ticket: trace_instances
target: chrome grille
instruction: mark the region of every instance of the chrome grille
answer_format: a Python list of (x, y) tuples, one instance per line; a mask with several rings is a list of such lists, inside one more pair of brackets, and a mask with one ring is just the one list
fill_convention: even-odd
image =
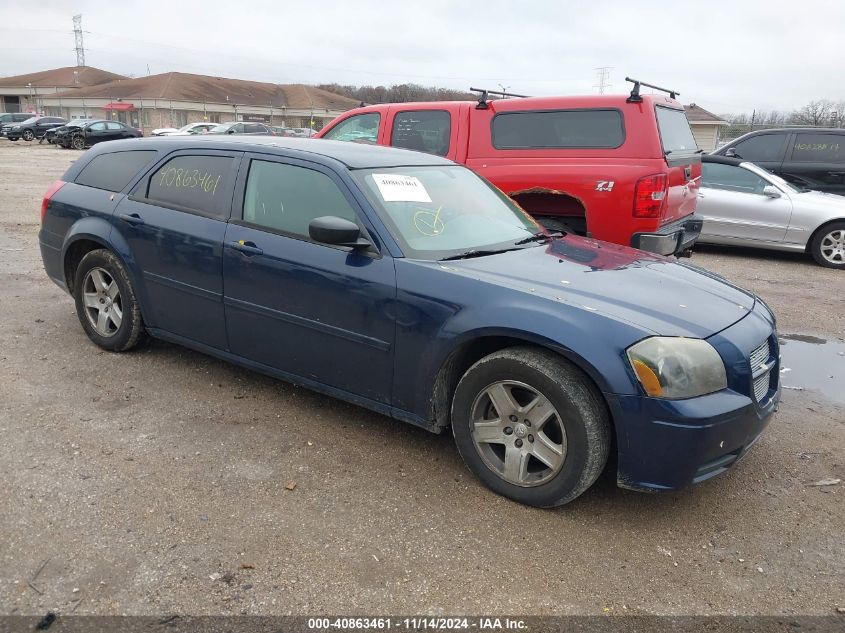
[[(760, 367), (769, 361), (771, 356), (770, 343), (767, 339), (751, 352), (749, 359), (752, 375), (756, 373)], [(767, 371), (753, 379), (753, 391), (756, 402), (760, 402), (768, 392), (771, 380), (770, 376), (771, 370)]]

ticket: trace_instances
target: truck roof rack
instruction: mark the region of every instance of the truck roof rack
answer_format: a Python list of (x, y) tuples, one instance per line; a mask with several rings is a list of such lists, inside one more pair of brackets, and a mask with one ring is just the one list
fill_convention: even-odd
[(660, 91), (668, 93), (671, 99), (675, 99), (680, 93), (674, 90), (667, 89), (635, 79), (629, 77), (625, 77), (625, 81), (633, 83), (634, 85), (626, 102), (631, 103), (637, 103), (642, 102), (642, 98), (640, 94), (640, 87), (645, 86)]
[(479, 89), (470, 87), (470, 92), (474, 92), (479, 93), (479, 98), (476, 107), (478, 109), (488, 109), (488, 95), (492, 95), (504, 97), (511, 97), (526, 98), (526, 95), (483, 89)]

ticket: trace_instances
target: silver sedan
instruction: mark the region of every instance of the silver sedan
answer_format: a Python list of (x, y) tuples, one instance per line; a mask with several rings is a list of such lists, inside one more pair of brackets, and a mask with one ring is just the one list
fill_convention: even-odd
[(737, 159), (710, 155), (702, 157), (702, 176), (697, 213), (705, 220), (699, 242), (704, 243), (739, 245), (771, 249), (807, 252), (811, 254), (817, 263), (825, 267), (845, 269), (845, 196), (799, 189), (777, 176), (751, 163)]

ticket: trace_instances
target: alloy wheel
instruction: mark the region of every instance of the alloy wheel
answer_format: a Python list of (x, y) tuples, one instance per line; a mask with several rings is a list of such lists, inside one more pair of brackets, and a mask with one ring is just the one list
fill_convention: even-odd
[(845, 261), (845, 230), (841, 229), (837, 229), (830, 232), (822, 238), (819, 248), (821, 254), (824, 259), (833, 264), (842, 265)]
[(553, 478), (562, 468), (567, 452), (566, 434), (562, 419), (553, 405), (539, 390), (525, 383), (514, 381), (498, 381), (483, 389), (475, 399), (471, 411), (471, 436), (476, 449), (486, 465), (508, 483), (523, 487), (531, 487), (543, 484)]
[(90, 324), (99, 335), (105, 337), (112, 337), (119, 329), (123, 320), (123, 307), (119, 288), (113, 277), (104, 268), (96, 267), (87, 272), (83, 282), (83, 304), (86, 315)]

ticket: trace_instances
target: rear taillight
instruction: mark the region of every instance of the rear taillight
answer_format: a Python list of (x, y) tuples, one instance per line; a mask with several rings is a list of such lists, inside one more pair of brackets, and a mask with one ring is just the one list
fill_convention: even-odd
[(41, 222), (43, 223), (50, 200), (67, 182), (60, 180), (56, 180), (46, 192), (42, 201), (41, 210)]
[(658, 218), (662, 216), (666, 199), (667, 187), (667, 178), (666, 174), (656, 174), (641, 178), (637, 181), (634, 195), (633, 216), (640, 218)]

